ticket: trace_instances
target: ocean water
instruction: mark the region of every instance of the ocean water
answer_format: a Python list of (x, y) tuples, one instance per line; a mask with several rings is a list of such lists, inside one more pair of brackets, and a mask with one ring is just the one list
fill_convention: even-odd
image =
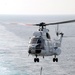
[[(43, 22), (48, 23), (52, 22), (56, 22), (68, 20), (75, 19), (75, 15), (41, 15), (43, 16), (38, 15), (34, 16), (28, 15), (29, 16), (23, 15), (0, 15), (0, 75), (40, 75), (40, 70), (42, 66), (42, 75), (75, 75), (75, 23), (71, 23), (60, 25), (59, 30), (63, 32), (65, 34), (63, 35), (68, 37), (65, 37), (64, 36), (62, 43), (62, 48), (61, 46), (62, 51), (61, 55), (57, 56), (59, 60), (59, 62), (55, 62), (54, 64), (53, 60), (52, 62), (53, 56), (49, 57), (45, 57), (44, 59), (41, 57), (39, 57), (40, 61), (39, 63), (34, 63), (34, 56), (29, 55), (28, 52), (28, 42), (30, 37), (32, 36), (33, 32), (37, 31), (38, 29), (39, 28), (35, 26), (31, 26), (25, 25), (27, 24), (33, 24)], [(56, 26), (50, 26), (46, 27), (50, 30), (51, 39), (53, 40), (56, 36), (55, 37), (55, 32)], [(24, 25), (12, 24), (10, 24), (14, 22), (20, 23), (24, 23), (26, 24)]]

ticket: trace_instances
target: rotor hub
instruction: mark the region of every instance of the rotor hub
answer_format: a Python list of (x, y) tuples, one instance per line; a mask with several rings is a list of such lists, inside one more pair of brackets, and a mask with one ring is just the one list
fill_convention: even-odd
[(44, 28), (46, 28), (46, 24), (43, 22), (39, 24), (39, 31), (43, 31)]

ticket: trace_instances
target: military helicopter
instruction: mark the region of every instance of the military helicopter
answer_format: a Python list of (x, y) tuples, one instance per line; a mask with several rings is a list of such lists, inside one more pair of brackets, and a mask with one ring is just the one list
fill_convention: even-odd
[[(34, 61), (35, 62), (39, 62), (39, 60), (38, 56), (42, 56), (44, 58), (46, 56), (54, 56), (53, 61), (54, 62), (58, 62), (58, 58), (55, 56), (57, 56), (61, 54), (61, 46), (62, 40), (64, 33), (63, 32), (59, 32), (59, 24), (62, 24), (75, 22), (75, 20), (70, 20), (66, 21), (52, 23), (49, 23), (47, 24), (43, 22), (39, 24), (34, 24), (35, 26), (39, 26), (39, 27), (38, 31), (34, 32), (32, 37), (31, 38), (29, 42), (29, 46), (27, 47), (29, 48), (28, 53), (35, 56)], [(56, 34), (57, 38), (52, 41), (50, 36), (49, 33), (49, 29), (48, 29), (45, 27), (50, 25), (57, 25), (57, 29)]]

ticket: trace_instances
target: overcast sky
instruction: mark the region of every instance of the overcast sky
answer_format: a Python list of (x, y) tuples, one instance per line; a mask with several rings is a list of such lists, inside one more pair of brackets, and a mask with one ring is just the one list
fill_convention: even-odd
[(20, 15), (18, 14), (23, 15), (55, 15), (58, 14), (56, 15), (60, 14), (58, 15), (65, 14), (75, 14), (75, 0), (0, 0), (0, 14), (15, 14)]

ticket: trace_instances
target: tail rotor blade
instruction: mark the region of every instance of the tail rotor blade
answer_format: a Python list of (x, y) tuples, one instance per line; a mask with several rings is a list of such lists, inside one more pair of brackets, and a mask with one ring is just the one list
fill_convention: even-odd
[(59, 25), (57, 25), (56, 32), (57, 37), (59, 34)]

